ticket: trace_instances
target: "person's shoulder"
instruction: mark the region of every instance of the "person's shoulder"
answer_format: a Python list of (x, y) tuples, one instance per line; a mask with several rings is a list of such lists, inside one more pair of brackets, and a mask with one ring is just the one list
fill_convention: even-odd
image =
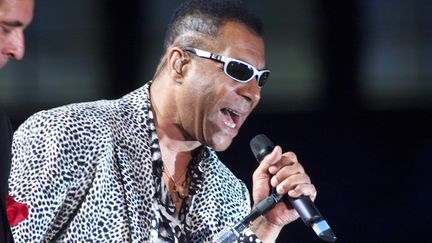
[(99, 101), (76, 103), (37, 112), (28, 118), (18, 129), (15, 135), (22, 134), (37, 134), (41, 133), (46, 134), (59, 133), (68, 133), (85, 128), (93, 133), (96, 133), (106, 127), (116, 114), (113, 102), (115, 101), (105, 100), (99, 100)]
[(33, 119), (40, 117), (43, 119), (47, 119), (47, 117), (52, 117), (58, 119), (64, 120), (69, 118), (81, 120), (106, 121), (118, 116), (119, 113), (131, 106), (133, 110), (138, 109), (147, 102), (149, 102), (146, 92), (148, 92), (148, 86), (147, 84), (142, 87), (134, 91), (133, 91), (118, 99), (110, 100), (105, 99), (87, 102), (75, 103), (37, 112), (32, 117)]
[(70, 122), (76, 120), (94, 120), (92, 121), (100, 120), (103, 118), (112, 114), (114, 109), (113, 102), (115, 101), (107, 100), (98, 100), (98, 101), (75, 103), (46, 110), (39, 111), (31, 116), (28, 120), (38, 120), (49, 121), (66, 122)]
[[(123, 126), (126, 114), (133, 116), (141, 116), (146, 109), (142, 109), (148, 100), (144, 94), (145, 87), (141, 88), (115, 100), (99, 100), (88, 102), (75, 103), (40, 111), (30, 116), (18, 129), (18, 133), (24, 132), (25, 133), (46, 132), (53, 133), (57, 131), (69, 131), (74, 132), (75, 129), (90, 131), (92, 133), (99, 133), (108, 130), (116, 130), (110, 128), (117, 128)], [(137, 122), (133, 120), (133, 126)]]

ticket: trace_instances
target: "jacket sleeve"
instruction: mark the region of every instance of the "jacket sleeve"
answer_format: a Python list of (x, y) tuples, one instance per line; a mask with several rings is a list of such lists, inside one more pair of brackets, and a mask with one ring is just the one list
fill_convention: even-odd
[[(91, 132), (82, 132), (77, 137), (80, 128), (69, 125), (74, 118), (69, 114), (44, 111), (31, 116), (14, 134), (12, 149), (12, 163), (9, 183), (11, 195), (18, 201), (27, 205), (29, 209), (29, 217), (12, 229), (14, 237), (17, 242), (53, 242), (64, 227), (67, 227), (68, 222), (74, 216), (91, 185), (95, 169), (94, 161), (96, 161), (94, 153), (96, 145), (89, 144), (90, 138), (94, 136)], [(89, 127), (88, 131), (95, 125), (85, 121), (78, 121), (81, 127)]]

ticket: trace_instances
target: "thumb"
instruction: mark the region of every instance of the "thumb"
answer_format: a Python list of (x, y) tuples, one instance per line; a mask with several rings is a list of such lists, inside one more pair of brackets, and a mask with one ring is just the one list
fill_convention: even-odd
[(269, 194), (270, 190), (270, 180), (272, 176), (269, 171), (269, 168), (274, 164), (278, 162), (282, 157), (282, 150), (280, 146), (276, 146), (270, 154), (266, 155), (258, 167), (253, 174), (253, 196), (254, 202), (258, 202), (265, 198)]
[(253, 180), (260, 180), (265, 179), (263, 178), (268, 179), (270, 175), (269, 170), (269, 168), (277, 162), (282, 158), (282, 150), (280, 146), (275, 146), (275, 147), (271, 153), (265, 156), (263, 160), (261, 162), (258, 167), (255, 171), (253, 176)]

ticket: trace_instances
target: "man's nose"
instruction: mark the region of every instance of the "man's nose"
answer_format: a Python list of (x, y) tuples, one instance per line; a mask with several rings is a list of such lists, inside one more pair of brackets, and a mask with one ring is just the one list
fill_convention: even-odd
[(13, 33), (11, 33), (11, 35), (7, 37), (6, 44), (2, 52), (7, 55), (11, 58), (18, 60), (20, 60), (23, 58), (25, 51), (25, 46), (24, 33), (21, 31), (16, 31)]
[(260, 101), (261, 94), (261, 90), (258, 85), (255, 79), (252, 80), (245, 84), (241, 84), (240, 87), (239, 91), (238, 91), (240, 95), (244, 97), (245, 99), (254, 104), (258, 103), (259, 99)]

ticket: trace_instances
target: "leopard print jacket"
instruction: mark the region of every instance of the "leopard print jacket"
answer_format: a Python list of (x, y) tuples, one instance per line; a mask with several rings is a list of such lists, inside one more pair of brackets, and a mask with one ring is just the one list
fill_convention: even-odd
[[(29, 207), (29, 217), (12, 229), (16, 242), (161, 242), (159, 228), (163, 226), (165, 231), (171, 227), (167, 218), (163, 216), (159, 202), (161, 161), (158, 157), (158, 141), (153, 120), (149, 97), (150, 82), (137, 90), (117, 100), (102, 100), (93, 102), (73, 104), (37, 113), (22, 124), (15, 134), (12, 147), (13, 157), (10, 179), (10, 194)], [(180, 239), (174, 236), (173, 241), (188, 242), (210, 242), (214, 235), (228, 225), (233, 225), (245, 216), (250, 210), (249, 192), (243, 182), (234, 176), (230, 170), (219, 160), (215, 152), (210, 148), (204, 146), (205, 156), (196, 161), (195, 178), (191, 184), (189, 202), (180, 231)], [(243, 233), (240, 241), (260, 241), (249, 231)]]

